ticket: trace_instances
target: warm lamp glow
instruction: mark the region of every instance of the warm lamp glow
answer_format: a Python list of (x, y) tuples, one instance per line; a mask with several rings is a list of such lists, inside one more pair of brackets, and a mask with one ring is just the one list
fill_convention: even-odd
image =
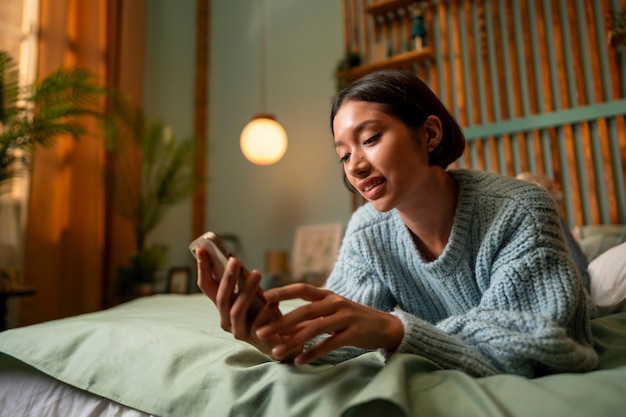
[(259, 114), (254, 117), (254, 119), (245, 126), (241, 134), (240, 141), (241, 150), (246, 158), (253, 163), (261, 165), (270, 165), (280, 160), (285, 153), (287, 148), (287, 136), (285, 131), (279, 123), (275, 121), (271, 114)]

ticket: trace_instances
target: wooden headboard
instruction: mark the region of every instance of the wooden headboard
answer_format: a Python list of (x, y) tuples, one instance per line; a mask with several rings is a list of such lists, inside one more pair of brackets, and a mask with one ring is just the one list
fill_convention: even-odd
[[(596, 224), (626, 224), (626, 46), (608, 45), (607, 15), (615, 3), (609, 0), (592, 1), (547, 0), (542, 2), (531, 0), (445, 0), (433, 1), (383, 0), (344, 0), (345, 51), (361, 54), (362, 64), (342, 74), (349, 81), (372, 70), (390, 67), (413, 71), (428, 83), (463, 126), (468, 141), (466, 153), (453, 165), (490, 171), (512, 176), (525, 172), (542, 173), (551, 178), (563, 194), (564, 214), (570, 226)], [(427, 33), (425, 45), (420, 51), (411, 51), (409, 19), (418, 9), (423, 15)], [(385, 61), (371, 62), (369, 51), (386, 41), (390, 54)], [(353, 208), (360, 203), (353, 196)]]

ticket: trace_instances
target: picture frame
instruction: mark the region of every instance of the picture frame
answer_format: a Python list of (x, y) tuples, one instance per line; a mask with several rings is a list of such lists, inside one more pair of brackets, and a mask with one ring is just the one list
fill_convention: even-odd
[(295, 234), (292, 261), (292, 276), (295, 280), (319, 283), (324, 280), (332, 270), (338, 254), (342, 236), (342, 225), (338, 223), (331, 224), (305, 225), (297, 227)]
[(175, 267), (171, 267), (168, 272), (166, 292), (170, 294), (189, 294), (191, 287), (191, 268), (187, 266), (177, 266)]

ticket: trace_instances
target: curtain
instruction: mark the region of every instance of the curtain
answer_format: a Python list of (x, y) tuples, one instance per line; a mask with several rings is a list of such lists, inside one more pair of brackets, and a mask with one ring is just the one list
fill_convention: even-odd
[[(30, 195), (24, 247), (23, 283), (36, 290), (36, 295), (22, 298), (20, 303), (18, 325), (24, 325), (98, 310), (109, 303), (108, 289), (113, 271), (111, 265), (117, 265), (135, 249), (131, 225), (115, 213), (115, 200), (123, 197), (106, 174), (115, 164), (115, 156), (108, 153), (103, 136), (87, 135), (76, 141), (69, 137), (58, 137), (52, 147), (35, 149), (33, 156)], [(75, 66), (91, 70), (101, 81), (125, 91), (135, 104), (141, 104), (145, 26), (145, 0), (124, 1), (120, 0), (41, 0), (38, 73), (41, 78), (62, 66), (70, 67)], [(85, 120), (89, 131), (97, 132), (97, 122)], [(108, 105), (103, 99), (103, 109)]]

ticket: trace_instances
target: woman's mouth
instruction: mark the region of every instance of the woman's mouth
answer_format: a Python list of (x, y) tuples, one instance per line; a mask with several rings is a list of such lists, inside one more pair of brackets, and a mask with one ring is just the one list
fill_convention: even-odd
[(373, 199), (379, 194), (383, 187), (385, 180), (381, 178), (376, 178), (364, 181), (363, 183), (359, 184), (359, 189), (364, 197), (369, 200)]

